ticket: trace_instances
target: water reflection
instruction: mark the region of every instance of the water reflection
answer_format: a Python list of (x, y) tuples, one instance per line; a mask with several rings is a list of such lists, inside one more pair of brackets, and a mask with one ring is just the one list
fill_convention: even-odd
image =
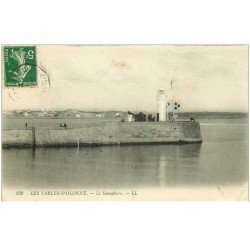
[(7, 149), (3, 150), (3, 180), (5, 185), (9, 185), (13, 182), (15, 186), (36, 187), (96, 187), (100, 188), (111, 187), (137, 187), (160, 186), (193, 184), (197, 184), (201, 170), (199, 163), (201, 144), (189, 144), (185, 145), (136, 146), (114, 147), (86, 148), (47, 148), (27, 149)]
[(191, 184), (195, 184), (200, 170), (199, 166), (200, 152), (201, 144), (189, 144), (185, 145), (169, 147), (166, 153), (160, 151), (158, 164), (157, 169), (159, 185), (162, 186), (170, 185), (174, 185), (181, 184), (179, 185)]

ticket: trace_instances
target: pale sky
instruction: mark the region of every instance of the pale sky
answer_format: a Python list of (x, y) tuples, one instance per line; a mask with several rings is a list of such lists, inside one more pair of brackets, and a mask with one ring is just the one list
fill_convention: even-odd
[[(102, 111), (112, 110), (156, 112), (157, 108), (156, 100), (157, 90), (164, 87), (168, 94), (174, 96), (181, 104), (180, 112), (191, 111), (225, 111), (248, 112), (248, 46), (165, 46), (161, 45), (147, 46), (76, 46), (54, 45), (38, 45), (37, 50), (37, 64), (42, 67), (48, 72), (50, 80), (50, 89), (45, 85), (45, 93), (42, 92), (42, 75), (38, 71), (39, 86), (35, 88), (28, 87), (12, 89), (2, 88), (2, 102), (3, 110), (24, 109), (33, 109), (40, 110), (44, 107), (50, 109), (72, 109)], [(170, 89), (170, 82), (173, 77), (172, 91)]]

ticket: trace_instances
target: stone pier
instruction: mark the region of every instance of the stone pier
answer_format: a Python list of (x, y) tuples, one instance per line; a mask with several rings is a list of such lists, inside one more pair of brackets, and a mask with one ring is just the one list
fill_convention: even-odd
[(177, 122), (124, 122), (126, 123), (118, 122), (108, 122), (88, 124), (83, 124), (81, 128), (69, 129), (37, 129), (35, 128), (7, 130), (2, 130), (2, 144), (3, 148), (12, 147), (48, 147), (73, 146), (77, 147), (82, 146), (108, 145), (151, 144), (191, 143), (200, 143), (202, 142), (199, 122), (195, 121), (179, 121)]

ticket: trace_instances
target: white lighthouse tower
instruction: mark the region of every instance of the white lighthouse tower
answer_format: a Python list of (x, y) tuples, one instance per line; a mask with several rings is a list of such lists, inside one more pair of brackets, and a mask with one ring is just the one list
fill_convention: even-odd
[(159, 117), (159, 121), (166, 121), (166, 111), (167, 99), (166, 94), (164, 89), (159, 89), (158, 92), (158, 94), (156, 98), (158, 105), (158, 111)]

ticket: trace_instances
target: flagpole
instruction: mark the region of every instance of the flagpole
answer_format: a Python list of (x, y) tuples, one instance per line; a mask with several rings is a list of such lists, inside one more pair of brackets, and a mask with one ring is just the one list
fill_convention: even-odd
[(169, 119), (168, 114), (168, 110), (169, 104), (167, 107), (167, 113), (166, 111), (167, 117), (166, 118), (168, 123)]
[[(170, 105), (168, 105), (167, 112), (167, 119), (169, 122), (168, 108), (172, 107), (171, 106), (172, 99), (171, 101), (170, 99), (168, 103), (170, 103)], [(172, 90), (173, 79), (172, 77), (170, 84), (170, 89)], [(171, 93), (170, 96), (171, 98)]]
[(173, 100), (173, 121), (175, 121), (175, 100)]

